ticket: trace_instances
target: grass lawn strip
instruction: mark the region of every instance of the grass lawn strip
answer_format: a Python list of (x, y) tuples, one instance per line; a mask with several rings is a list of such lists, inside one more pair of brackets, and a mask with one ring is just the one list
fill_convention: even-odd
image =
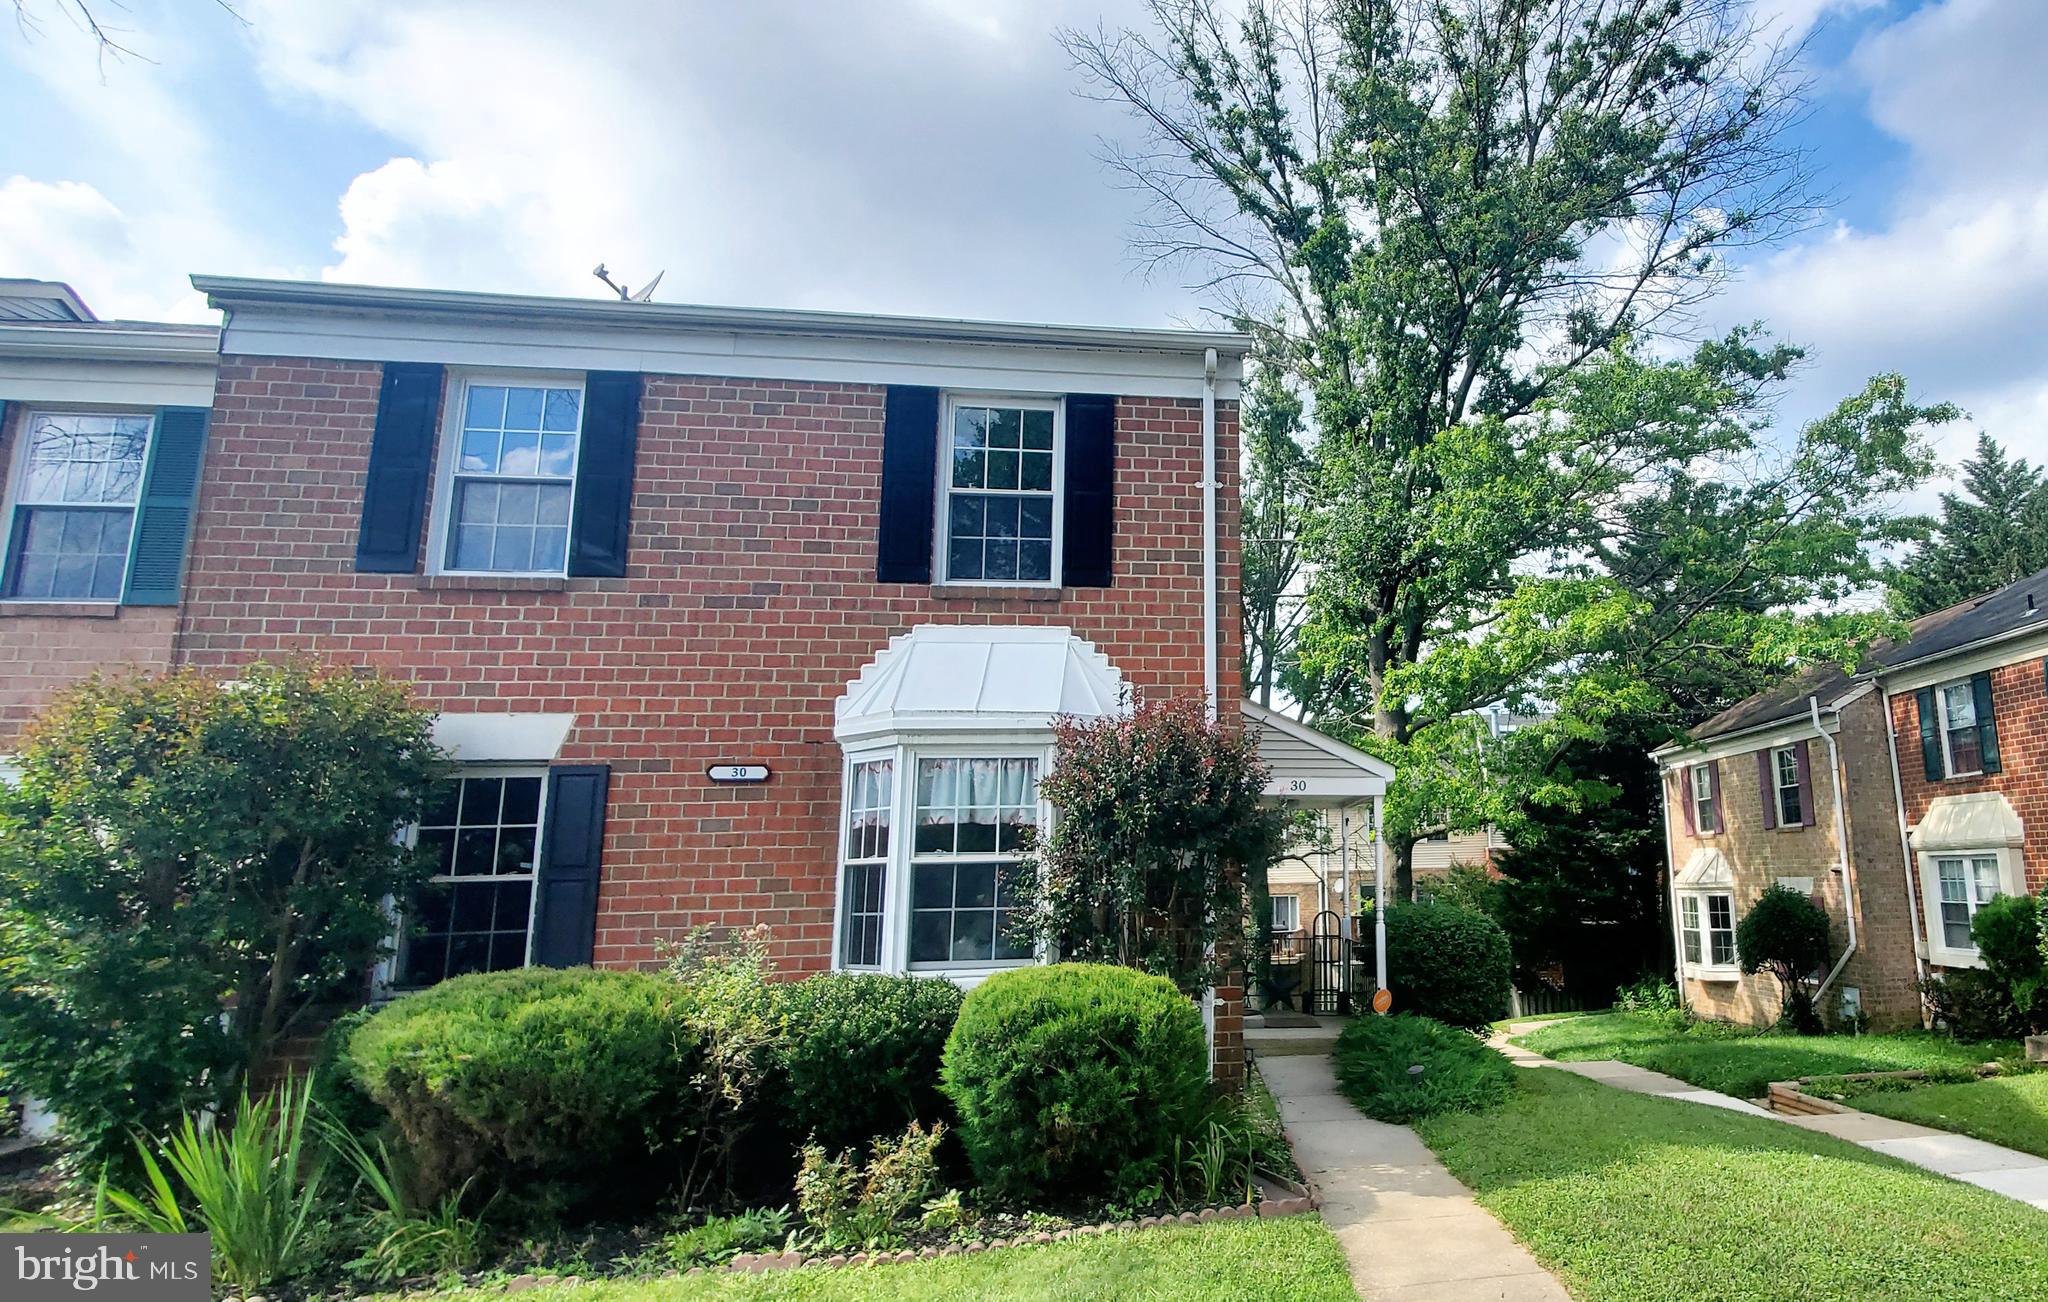
[[(755, 1274), (711, 1273), (690, 1277), (586, 1282), (571, 1288), (536, 1288), (518, 1295), (525, 1302), (652, 1302), (695, 1298), (810, 1299), (887, 1302), (972, 1298), (1061, 1299), (1096, 1297), (1127, 1299), (1301, 1299), (1305, 1302), (1353, 1302), (1356, 1298), (1342, 1250), (1318, 1216), (1297, 1216), (1118, 1233), (904, 1264), (831, 1269), (809, 1268)], [(503, 1294), (499, 1288), (442, 1295), (459, 1299)]]
[(1682, 1030), (1655, 1016), (1612, 1013), (1563, 1021), (1516, 1038), (1516, 1044), (1561, 1061), (1617, 1060), (1671, 1075), (1695, 1085), (1747, 1099), (1762, 1097), (1771, 1082), (1812, 1076), (1973, 1065), (2019, 1052), (2015, 1041), (1963, 1044), (1922, 1031), (1885, 1035), (1804, 1037), (1761, 1032), (1702, 1021)]
[(2048, 1071), (1962, 1083), (1925, 1084), (1901, 1089), (1858, 1089), (1855, 1082), (1839, 1089), (1818, 1081), (1808, 1088), (1821, 1098), (1842, 1094), (1844, 1102), (1859, 1110), (1960, 1134), (2048, 1158)]
[(1448, 1114), (1424, 1120), (1416, 1129), (1450, 1169), (1580, 1298), (1648, 1301), (1689, 1294), (1723, 1300), (2037, 1297), (2048, 1274), (2048, 1217), (2012, 1200), (1926, 1172), (1842, 1141), (1773, 1121), (1611, 1088), (1555, 1069), (1522, 1071), (1515, 1096), (1505, 1107), (1481, 1114)]

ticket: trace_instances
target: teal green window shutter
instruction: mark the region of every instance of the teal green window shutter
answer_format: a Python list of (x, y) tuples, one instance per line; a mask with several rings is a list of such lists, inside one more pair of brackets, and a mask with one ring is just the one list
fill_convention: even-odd
[(2002, 769), (1990, 673), (1981, 672), (1972, 676), (1971, 680), (1980, 745), (1980, 769), (1987, 775), (2000, 773)]
[(208, 408), (171, 407), (158, 411), (133, 532), (123, 603), (130, 605), (175, 605), (179, 600), (184, 559), (195, 503), (209, 414)]
[(1936, 714), (1935, 693), (1931, 686), (1917, 690), (1916, 705), (1924, 775), (1927, 781), (1940, 781), (1946, 776)]

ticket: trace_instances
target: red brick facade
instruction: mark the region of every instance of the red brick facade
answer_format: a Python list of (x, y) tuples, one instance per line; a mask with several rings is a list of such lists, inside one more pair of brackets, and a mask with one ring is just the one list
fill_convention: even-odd
[[(354, 568), (357, 527), (380, 383), (379, 365), (229, 356), (222, 359), (206, 472), (188, 562), (179, 659), (213, 669), (293, 652), (372, 666), (415, 683), (424, 701), (444, 711), (553, 711), (577, 716), (557, 761), (612, 766), (594, 956), (600, 964), (645, 964), (694, 925), (769, 926), (778, 963), (795, 974), (829, 965), (843, 758), (832, 734), (835, 698), (892, 637), (927, 623), (1064, 625), (1093, 642), (1145, 696), (1201, 693), (1201, 407), (1190, 400), (1120, 399), (1116, 414), (1114, 586), (1021, 594), (875, 582), (884, 392), (882, 386), (649, 375), (644, 383), (627, 578), (547, 580), (364, 574)], [(1235, 717), (1238, 626), (1235, 403), (1218, 407), (1221, 684), (1225, 717)], [(715, 786), (705, 776), (710, 763), (765, 762), (774, 776), (762, 787)], [(1217, 1023), (1219, 1060), (1236, 1061), (1238, 992)]]
[(1918, 824), (1934, 798), (1994, 791), (2004, 795), (2024, 824), (2026, 838), (2022, 855), (2027, 887), (2036, 893), (2048, 885), (2048, 663), (2037, 653), (1990, 670), (2001, 757), (1999, 774), (1929, 781), (1920, 754), (1917, 700), (1912, 692), (1897, 692), (1889, 701), (1899, 747), (1899, 773), (1908, 824)]
[[(8, 750), (23, 724), (57, 692), (100, 671), (161, 670), (171, 666), (178, 613), (171, 608), (88, 603), (0, 602), (0, 753)], [(15, 445), (28, 410), (26, 404), (7, 404), (5, 422), (0, 424), (0, 468), (15, 466)]]

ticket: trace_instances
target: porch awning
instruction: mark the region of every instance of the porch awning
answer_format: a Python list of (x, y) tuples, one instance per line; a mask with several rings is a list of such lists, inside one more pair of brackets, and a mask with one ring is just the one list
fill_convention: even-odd
[(1910, 843), (1915, 850), (1955, 849), (1959, 850), (2019, 847), (2024, 844), (2025, 830), (2022, 820), (2003, 794), (1996, 792), (1983, 792), (1936, 798), (1931, 801), (1925, 814), (1911, 832)]
[(894, 639), (861, 672), (836, 703), (835, 738), (843, 743), (902, 733), (1045, 731), (1059, 715), (1092, 717), (1122, 712), (1127, 697), (1121, 673), (1090, 643), (1062, 627), (1005, 627), (924, 625)]
[(1725, 855), (1717, 849), (1703, 847), (1695, 850), (1677, 876), (1675, 884), (1681, 888), (1719, 887), (1733, 889), (1732, 869)]
[(1261, 758), (1272, 770), (1264, 795), (1304, 805), (1337, 806), (1383, 795), (1395, 772), (1387, 763), (1270, 709), (1245, 701), (1240, 706), (1247, 727), (1256, 735)]

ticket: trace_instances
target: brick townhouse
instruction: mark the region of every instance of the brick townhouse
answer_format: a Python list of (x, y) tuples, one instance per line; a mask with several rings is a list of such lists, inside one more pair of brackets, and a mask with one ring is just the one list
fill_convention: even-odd
[[(916, 971), (967, 981), (1032, 958), (1005, 929), (1023, 833), (1049, 815), (1037, 795), (1054, 715), (1114, 713), (1136, 698), (1199, 697), (1238, 720), (1237, 393), (1247, 338), (1233, 333), (1062, 327), (199, 278), (224, 327), (201, 338), (205, 389), (145, 398), (201, 408), (187, 426), (199, 485), (167, 513), (175, 546), (144, 547), (158, 476), (147, 450), (127, 593), (153, 556), (156, 606), (120, 598), (117, 562), (87, 589), (7, 588), (1, 654), (21, 663), (46, 644), (97, 648), (59, 669), (38, 659), (6, 688), (9, 733), (55, 683), (111, 659), (221, 671), (290, 653), (374, 668), (414, 683), (460, 769), (413, 835), (438, 850), (440, 869), (377, 983), (398, 990), (463, 972), (533, 963), (643, 965), (697, 926), (765, 927), (782, 969)], [(1327, 802), (1383, 793), (1384, 771), (1339, 765), (1313, 747), (1273, 782), (1275, 797)], [(1219, 1074), (1235, 1071), (1240, 995), (1222, 989), (1213, 1008)], [(114, 395), (22, 392), (23, 419), (54, 419), (71, 400), (113, 411)], [(1248, 723), (1290, 746), (1271, 719)]]
[(1917, 982), (1948, 970), (1980, 965), (1969, 931), (1976, 908), (1998, 894), (2038, 891), (2048, 880), (2048, 571), (1986, 596), (1915, 620), (1906, 639), (1876, 647), (1862, 673), (1816, 670), (1736, 705), (1655, 754), (1665, 780), (1665, 820), (1679, 976), (1688, 1001), (1707, 1015), (1760, 1024), (1775, 1020), (1780, 999), (1772, 977), (1741, 975), (1734, 931), (1743, 912), (1767, 886), (1779, 882), (1811, 894), (1830, 916), (1837, 963), (1824, 992), (1823, 1012), (1863, 1011), (1878, 1026), (1909, 1025), (1923, 1018)]

